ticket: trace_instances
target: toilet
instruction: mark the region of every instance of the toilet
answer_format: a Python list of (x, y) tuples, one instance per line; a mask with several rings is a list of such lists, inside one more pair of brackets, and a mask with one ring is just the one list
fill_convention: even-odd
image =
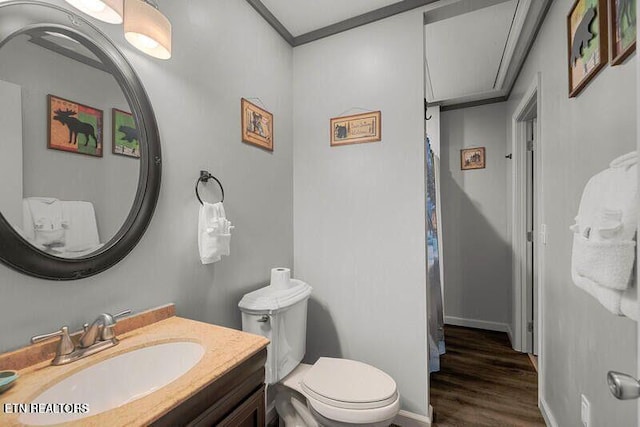
[(275, 281), (273, 271), (271, 285), (244, 295), (239, 304), (242, 315), (242, 326), (244, 331), (264, 336), (270, 340), (265, 368), (266, 383), (275, 390), (276, 411), (286, 427), (344, 427), (353, 426), (388, 427), (399, 412), (399, 396), (395, 381), (386, 373), (370, 365), (353, 360), (322, 357), (313, 365), (301, 364), (306, 348), (307, 303), (313, 288), (304, 282), (286, 277), (282, 280)]

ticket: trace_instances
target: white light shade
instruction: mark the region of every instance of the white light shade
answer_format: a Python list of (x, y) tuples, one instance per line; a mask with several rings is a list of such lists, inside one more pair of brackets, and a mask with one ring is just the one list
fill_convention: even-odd
[(101, 21), (113, 24), (119, 24), (123, 22), (123, 0), (66, 0), (66, 2), (83, 12)]
[(126, 40), (138, 49), (146, 53), (151, 56), (161, 59), (169, 59), (171, 56), (171, 23), (159, 10), (142, 0), (125, 0), (124, 7), (124, 31)]

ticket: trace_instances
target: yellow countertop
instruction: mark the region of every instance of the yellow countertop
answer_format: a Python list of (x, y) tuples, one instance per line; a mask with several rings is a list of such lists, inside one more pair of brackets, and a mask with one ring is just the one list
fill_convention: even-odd
[[(118, 336), (120, 343), (116, 346), (70, 364), (59, 366), (50, 366), (50, 360), (38, 363), (20, 370), (18, 380), (13, 387), (0, 396), (0, 426), (20, 426), (19, 414), (4, 414), (4, 404), (29, 403), (44, 390), (68, 376), (96, 363), (119, 354), (165, 342), (184, 341), (191, 341), (199, 343), (205, 348), (205, 354), (194, 367), (181, 377), (155, 392), (117, 408), (72, 422), (60, 424), (66, 426), (142, 426), (151, 423), (209, 384), (213, 382), (264, 348), (269, 343), (266, 338), (231, 329), (177, 317), (171, 317), (131, 331)], [(113, 381), (117, 381), (116, 374)]]

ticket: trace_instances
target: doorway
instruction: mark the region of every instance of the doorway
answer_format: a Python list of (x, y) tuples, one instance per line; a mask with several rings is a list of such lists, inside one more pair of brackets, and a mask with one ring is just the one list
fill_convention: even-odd
[[(527, 316), (526, 329), (526, 334), (527, 340), (526, 347), (526, 351), (534, 356), (537, 356), (537, 349), (536, 338), (537, 334), (536, 321), (536, 307), (537, 303), (536, 294), (536, 275), (537, 275), (535, 259), (536, 244), (534, 236), (536, 232), (535, 197), (536, 188), (535, 171), (536, 165), (534, 153), (536, 145), (537, 107), (536, 105), (529, 114), (534, 116), (525, 119), (526, 137), (526, 164), (524, 170), (526, 185), (525, 215), (526, 215), (526, 291), (527, 296), (526, 307)], [(532, 359), (535, 365), (537, 360)]]
[(543, 308), (540, 289), (543, 262), (541, 246), (546, 243), (546, 232), (542, 217), (542, 180), (540, 179), (542, 168), (541, 122), (539, 113), (540, 99), (539, 87), (541, 78), (538, 73), (512, 117), (512, 184), (511, 188), (512, 214), (512, 245), (513, 251), (512, 264), (514, 291), (514, 325), (513, 348), (518, 351), (535, 355), (541, 353), (542, 312)]

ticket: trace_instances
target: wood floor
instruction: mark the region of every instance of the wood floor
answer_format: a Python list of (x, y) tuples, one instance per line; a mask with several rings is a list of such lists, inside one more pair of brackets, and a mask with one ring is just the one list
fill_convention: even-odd
[(445, 333), (446, 354), (441, 357), (441, 370), (431, 375), (430, 386), (430, 402), (434, 409), (435, 419), (434, 426), (545, 426), (544, 421), (537, 406), (537, 375), (527, 354), (517, 353), (512, 349), (506, 333), (494, 332), (446, 325)]

